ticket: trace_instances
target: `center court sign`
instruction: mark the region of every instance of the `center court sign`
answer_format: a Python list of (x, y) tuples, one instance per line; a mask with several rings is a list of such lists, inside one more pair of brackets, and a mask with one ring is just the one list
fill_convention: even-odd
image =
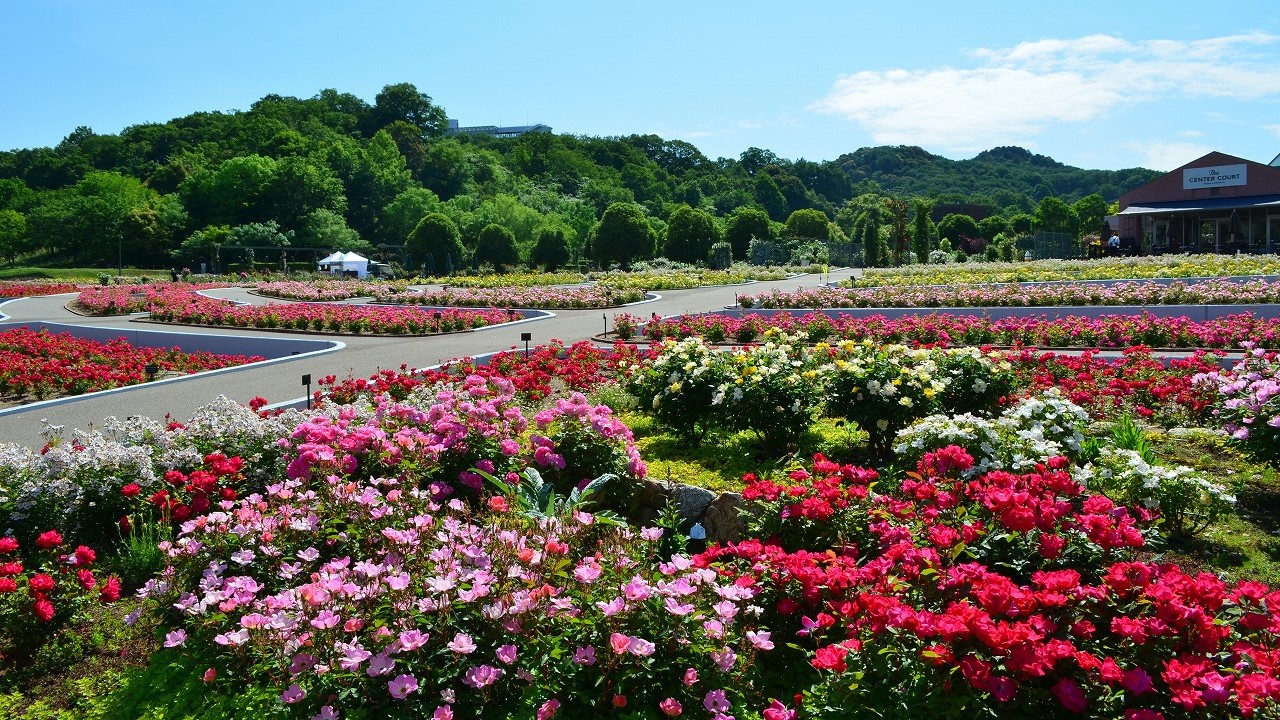
[(1243, 186), (1247, 184), (1247, 166), (1243, 164), (1183, 169), (1183, 184), (1184, 190), (1207, 188), (1235, 186)]

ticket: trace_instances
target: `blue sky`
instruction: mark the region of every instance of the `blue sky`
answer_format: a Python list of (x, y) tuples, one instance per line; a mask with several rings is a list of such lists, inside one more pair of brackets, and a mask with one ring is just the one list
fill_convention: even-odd
[(1273, 2), (1162, 2), (990, 3), (719, 2), (345, 2), (277, 0), (46, 1), (4, 0), (0, 9), (3, 108), (0, 112), (0, 149), (52, 145), (81, 124), (103, 134), (200, 111), (245, 109), (266, 93), (309, 97), (329, 86), (371, 100), (384, 85), (411, 81), (465, 125), (546, 123), (559, 132), (587, 135), (650, 133), (691, 142), (711, 157), (735, 157), (752, 145), (784, 157), (829, 160), (867, 145), (908, 144), (957, 160), (999, 145), (1018, 145), (1077, 167), (1173, 169), (1212, 149), (1267, 163), (1280, 151), (1280, 17)]

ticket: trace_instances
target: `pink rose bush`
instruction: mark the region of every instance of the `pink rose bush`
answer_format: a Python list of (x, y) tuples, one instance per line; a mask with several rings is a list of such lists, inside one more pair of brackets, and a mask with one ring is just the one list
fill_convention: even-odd
[(1280, 463), (1280, 359), (1275, 352), (1265, 352), (1251, 343), (1247, 343), (1245, 357), (1228, 370), (1214, 370), (1197, 375), (1192, 379), (1195, 386), (1209, 393), (1215, 400), (1210, 414), (1234, 441), (1258, 457), (1273, 464)]
[(533, 524), (507, 513), (472, 515), (460, 501), (437, 502), (429, 492), (388, 474), (367, 478), (331, 472), (284, 480), (238, 502), (227, 501), (208, 514), (185, 522), (176, 541), (164, 545), (170, 565), (141, 592), (184, 636), (180, 649), (215, 667), (220, 678), (277, 678), (282, 701), (304, 714), (364, 711), (444, 717), (500, 713), (502, 708), (536, 707), (575, 718), (617, 707), (620, 695), (629, 707), (697, 706), (711, 692), (726, 706), (749, 699), (750, 688), (737, 681), (768, 649), (758, 630), (755, 591), (677, 555), (668, 561), (656, 556), (656, 537), (621, 527), (599, 528), (587, 514)]

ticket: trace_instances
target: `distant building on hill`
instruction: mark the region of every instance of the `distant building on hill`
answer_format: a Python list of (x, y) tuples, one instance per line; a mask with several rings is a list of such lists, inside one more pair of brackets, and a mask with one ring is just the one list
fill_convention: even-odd
[(552, 127), (542, 124), (519, 126), (496, 126), (492, 125), (460, 127), (456, 119), (449, 119), (447, 134), (453, 135), (458, 134), (482, 134), (502, 138), (516, 137), (531, 132), (552, 132)]

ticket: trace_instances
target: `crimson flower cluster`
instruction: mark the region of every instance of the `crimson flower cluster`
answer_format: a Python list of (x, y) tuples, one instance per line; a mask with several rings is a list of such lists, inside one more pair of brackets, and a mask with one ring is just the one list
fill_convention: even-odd
[(810, 695), (843, 699), (846, 708), (892, 696), (919, 714), (1041, 713), (1133, 718), (1252, 716), (1280, 699), (1280, 593), (1258, 582), (1227, 583), (1210, 574), (1146, 560), (1148, 515), (1091, 494), (1067, 475), (1065, 458), (1051, 458), (1028, 474), (993, 472), (963, 480), (974, 460), (961, 448), (949, 447), (925, 456), (911, 473), (892, 483), (868, 477), (867, 471), (815, 459), (812, 471), (791, 472), (786, 483), (749, 478), (744, 496), (758, 512), (775, 512), (779, 524), (803, 522), (870, 528), (860, 543), (791, 549), (770, 540), (752, 540), (707, 551), (694, 562), (763, 591), (775, 636), (792, 635), (812, 670)]
[(33, 397), (38, 400), (56, 396), (71, 395), (141, 383), (147, 380), (146, 367), (153, 364), (163, 373), (185, 374), (260, 361), (259, 356), (221, 355), (203, 352), (185, 353), (175, 349), (133, 347), (122, 337), (106, 342), (78, 338), (68, 333), (53, 333), (18, 327), (0, 332), (0, 395), (11, 395), (21, 398)]
[(97, 559), (95, 550), (82, 544), (69, 551), (59, 530), (48, 530), (38, 534), (25, 556), (18, 540), (10, 536), (0, 537), (0, 631), (0, 667), (21, 665), (83, 607), (94, 600), (107, 603), (116, 601), (120, 594), (120, 580), (114, 576), (100, 577), (91, 569)]

